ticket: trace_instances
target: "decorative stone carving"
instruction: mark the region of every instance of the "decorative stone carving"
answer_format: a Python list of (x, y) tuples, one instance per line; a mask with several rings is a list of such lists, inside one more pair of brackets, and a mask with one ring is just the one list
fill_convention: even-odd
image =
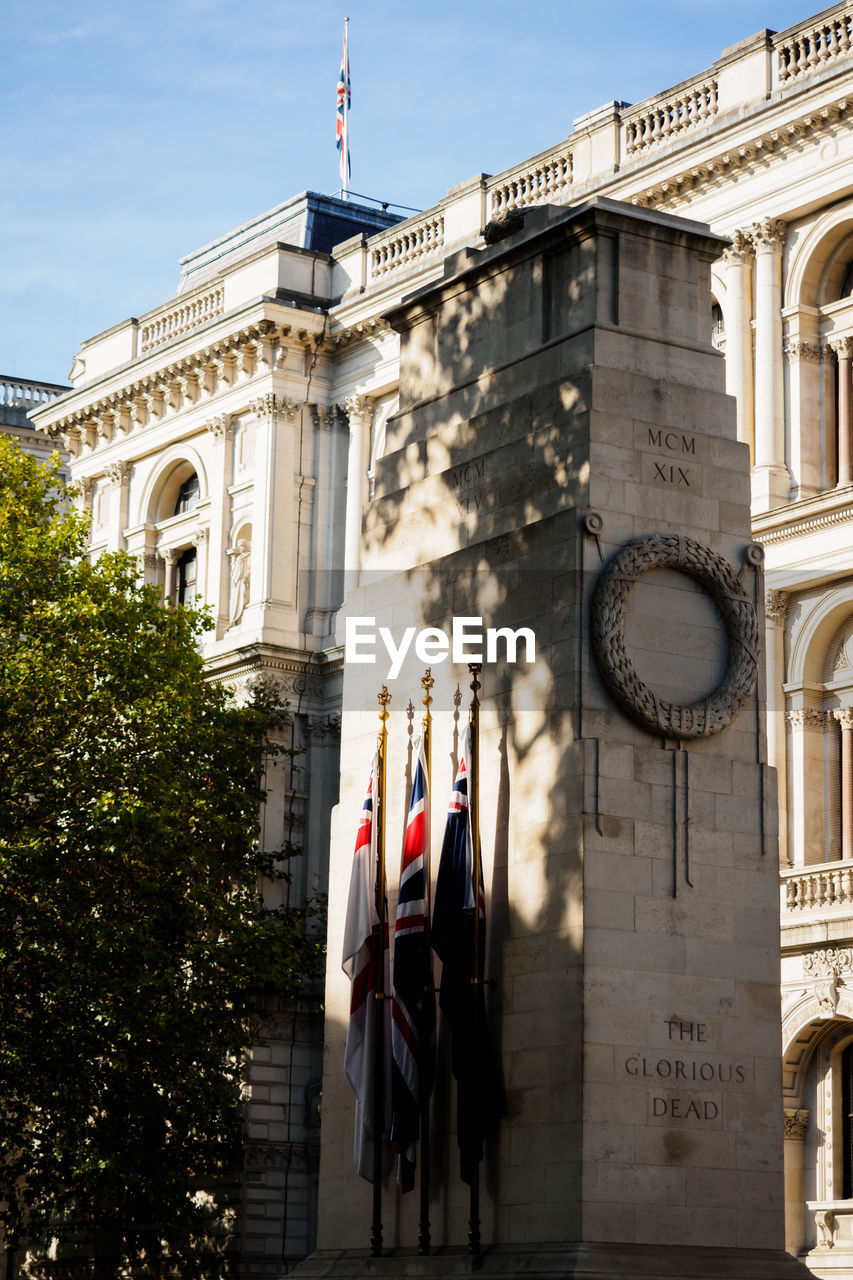
[(754, 249), (751, 238), (750, 232), (735, 228), (731, 233), (732, 244), (723, 252), (722, 257), (726, 266), (741, 265), (751, 262), (754, 256)]
[(824, 712), (815, 708), (797, 708), (786, 712), (784, 717), (793, 730), (807, 730), (817, 732), (824, 732), (826, 727), (826, 716)]
[(291, 398), (285, 397), (279, 401), (279, 412), (289, 421), (294, 421), (299, 409), (299, 404)]
[(326, 739), (333, 740), (339, 738), (341, 730), (341, 714), (330, 714), (325, 716), (311, 717), (307, 719), (306, 725), (309, 736), (313, 739), (320, 740)]
[(784, 1122), (784, 1138), (788, 1140), (805, 1141), (810, 1115), (809, 1110), (784, 1108), (783, 1112)]
[(332, 431), (344, 421), (344, 411), (342, 407), (337, 405), (323, 405), (312, 403), (309, 406), (315, 430), (323, 430)]
[(809, 976), (820, 976), (831, 975), (836, 977), (853, 972), (853, 949), (847, 948), (823, 948), (806, 954), (803, 961), (803, 972)]
[[(760, 648), (756, 613), (737, 574), (728, 562), (711, 549), (687, 537), (672, 535), (651, 535), (626, 543), (601, 573), (593, 595), (591, 614), (591, 636), (593, 651), (605, 685), (628, 716), (652, 732), (668, 738), (685, 739), (708, 737), (729, 725), (755, 689)], [(677, 569), (696, 580), (711, 596), (727, 629), (728, 659), (725, 676), (715, 691), (708, 697), (689, 705), (674, 704), (657, 697), (635, 672), (624, 647), (624, 601), (636, 581), (646, 573), (655, 568)]]
[(343, 404), (343, 408), (350, 419), (357, 416), (367, 419), (372, 415), (374, 403), (372, 398), (364, 394), (355, 394), (345, 398)]
[(778, 627), (784, 627), (787, 619), (789, 604), (789, 596), (787, 592), (779, 590), (771, 590), (766, 593), (765, 608), (765, 614), (767, 621)]
[(207, 428), (215, 442), (219, 443), (225, 440), (231, 428), (232, 414), (221, 414), (216, 416), (206, 423)]
[(249, 403), (249, 411), (259, 418), (275, 416), (277, 406), (275, 393), (267, 393), (264, 395), (256, 398)]
[(752, 231), (752, 239), (757, 253), (781, 253), (784, 246), (785, 224), (783, 220), (767, 218), (753, 224)]
[(829, 345), (839, 359), (850, 359), (853, 354), (853, 335), (846, 335), (841, 337), (830, 340)]
[(109, 481), (114, 485), (119, 485), (123, 482), (127, 475), (129, 470), (129, 463), (125, 460), (117, 460), (106, 465), (105, 473)]
[(819, 345), (809, 343), (798, 340), (789, 339), (784, 342), (784, 356), (789, 363), (797, 362), (820, 363), (823, 358), (823, 348)]
[(208, 543), (210, 532), (209, 526), (202, 526), (197, 529), (194, 534), (192, 539), (193, 543), (196, 547), (200, 547)]
[(853, 729), (853, 707), (845, 706), (846, 707), (836, 708), (832, 711), (833, 718), (838, 721), (843, 730), (849, 730)]
[(229, 628), (237, 625), (241, 619), (248, 601), (251, 581), (251, 544), (248, 539), (240, 538), (234, 547), (230, 548), (226, 553), (231, 560), (230, 574), (231, 582), (231, 593), (229, 613)]
[(838, 992), (837, 981), (843, 973), (849, 974), (853, 968), (853, 954), (849, 949), (824, 948), (804, 956), (803, 972), (814, 980), (814, 992), (818, 1002), (820, 1016), (826, 1018), (835, 1017), (838, 1005)]
[(818, 1231), (818, 1247), (828, 1249), (833, 1247), (833, 1237), (834, 1215), (833, 1211), (826, 1209), (820, 1209), (815, 1211), (815, 1220)]

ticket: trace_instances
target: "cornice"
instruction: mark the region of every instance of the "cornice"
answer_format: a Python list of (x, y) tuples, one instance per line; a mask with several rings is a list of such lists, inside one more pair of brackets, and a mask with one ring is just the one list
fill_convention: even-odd
[(752, 526), (752, 535), (755, 541), (765, 546), (787, 541), (828, 528), (853, 521), (853, 487), (846, 487), (839, 493), (833, 491), (779, 508), (754, 518)]
[[(690, 192), (699, 187), (708, 187), (728, 179), (732, 173), (766, 162), (782, 160), (792, 147), (801, 145), (804, 140), (836, 127), (853, 108), (853, 95), (844, 94), (827, 104), (808, 110), (778, 126), (771, 126), (757, 132), (743, 141), (735, 142), (708, 158), (691, 163), (679, 157), (672, 156), (673, 168), (672, 174), (642, 188), (626, 198), (637, 206), (660, 209), (678, 204)], [(685, 139), (684, 148), (695, 147), (695, 139)], [(778, 108), (778, 103), (770, 102), (769, 106)], [(701, 140), (708, 143), (707, 132)], [(716, 124), (723, 123), (717, 116)]]
[(38, 429), (55, 438), (102, 424), (97, 434), (109, 441), (113, 430), (133, 430), (188, 406), (203, 403), (261, 372), (284, 372), (288, 349), (296, 343), (312, 354), (320, 344), (322, 316), (310, 327), (281, 322), (262, 317), (207, 338), (198, 348), (164, 360), (166, 351), (147, 354), (118, 370), (112, 370), (97, 383), (72, 392), (46, 407), (32, 419)]

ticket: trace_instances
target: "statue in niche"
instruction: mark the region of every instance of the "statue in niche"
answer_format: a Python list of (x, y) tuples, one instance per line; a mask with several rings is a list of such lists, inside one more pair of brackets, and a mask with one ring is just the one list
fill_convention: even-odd
[(251, 542), (244, 538), (239, 538), (234, 546), (228, 550), (227, 554), (231, 559), (230, 575), (231, 583), (231, 597), (229, 615), (229, 628), (237, 625), (241, 619), (249, 596), (251, 561)]

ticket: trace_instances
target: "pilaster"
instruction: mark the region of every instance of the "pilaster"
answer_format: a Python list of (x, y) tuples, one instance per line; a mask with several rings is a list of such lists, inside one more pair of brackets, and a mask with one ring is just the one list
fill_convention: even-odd
[(782, 359), (781, 274), (785, 224), (781, 219), (765, 219), (753, 225), (751, 236), (755, 251), (755, 452), (753, 474), (753, 512), (766, 511), (790, 501), (790, 480), (785, 459), (784, 410), (784, 380)]
[(728, 290), (728, 304), (726, 318), (726, 390), (736, 398), (738, 409), (738, 438), (749, 445), (751, 462), (755, 462), (755, 432), (752, 330), (751, 326), (754, 249), (748, 231), (737, 229), (732, 232), (732, 245), (723, 252)]
[(228, 625), (228, 564), (226, 554), (229, 539), (230, 517), (228, 490), (233, 471), (233, 444), (234, 432), (230, 414), (221, 414), (211, 418), (206, 425), (212, 441), (212, 456), (209, 479), (210, 493), (210, 525), (206, 590), (205, 598), (212, 608), (216, 626), (216, 637), (220, 638)]
[(785, 719), (784, 696), (782, 691), (785, 669), (784, 643), (789, 601), (788, 595), (785, 591), (773, 590), (767, 592), (765, 611), (766, 630), (767, 696), (767, 725), (768, 764), (776, 770), (779, 808), (779, 864), (784, 867), (789, 865), (788, 850)]
[(853, 336), (844, 336), (829, 343), (838, 360), (837, 403), (837, 487), (849, 485), (853, 479), (853, 385), (851, 385), (851, 359), (853, 359)]
[(368, 443), (373, 411), (373, 400), (365, 394), (355, 394), (346, 398), (344, 405), (349, 421), (350, 434), (348, 455), (344, 563), (346, 579), (355, 584), (360, 567), (360, 544), (363, 506), (367, 496)]

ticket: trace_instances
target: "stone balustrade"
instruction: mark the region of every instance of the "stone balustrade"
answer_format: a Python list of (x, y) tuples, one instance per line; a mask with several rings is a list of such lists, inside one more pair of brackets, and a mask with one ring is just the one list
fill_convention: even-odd
[(387, 232), (372, 238), (370, 243), (369, 278), (375, 279), (410, 267), (424, 258), (437, 254), (444, 244), (444, 217), (441, 212), (419, 219), (411, 219)]
[(669, 142), (687, 131), (703, 125), (716, 115), (718, 108), (718, 80), (711, 78), (691, 83), (682, 90), (635, 113), (623, 115), (623, 137), (626, 156), (634, 156), (656, 145)]
[(853, 861), (839, 861), (810, 865), (781, 871), (783, 895), (782, 913), (803, 913), (811, 911), (824, 911), (829, 908), (838, 907), (853, 908)]
[(563, 147), (544, 154), (521, 168), (501, 175), (490, 183), (488, 190), (487, 216), (490, 218), (513, 209), (541, 203), (562, 203), (571, 187), (573, 172), (571, 151)]
[(193, 330), (222, 313), (224, 309), (224, 286), (218, 285), (206, 291), (159, 309), (141, 321), (140, 355), (145, 353)]
[(823, 69), (839, 59), (849, 55), (853, 41), (853, 7), (847, 11), (831, 17), (826, 21), (814, 21), (796, 31), (783, 33), (774, 41), (777, 80), (779, 85), (785, 85), (794, 79)]
[(0, 405), (28, 410), (51, 402), (68, 390), (67, 387), (21, 379), (0, 375)]

